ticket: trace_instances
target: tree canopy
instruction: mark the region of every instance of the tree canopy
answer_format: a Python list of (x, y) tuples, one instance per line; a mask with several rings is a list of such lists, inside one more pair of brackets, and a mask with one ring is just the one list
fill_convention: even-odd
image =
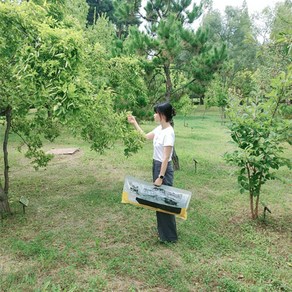
[[(112, 146), (114, 142), (120, 139), (124, 140), (126, 154), (137, 150), (141, 145), (141, 140), (135, 132), (128, 129), (126, 122), (126, 113), (116, 108), (115, 101), (118, 95), (117, 88), (124, 94), (128, 84), (114, 84), (111, 80), (115, 77), (106, 69), (114, 63), (107, 55), (106, 51), (100, 43), (90, 43), (79, 22), (70, 15), (61, 14), (65, 4), (43, 3), (25, 2), (20, 4), (12, 3), (0, 3), (0, 29), (1, 33), (0, 54), (1, 63), (0, 77), (1, 87), (0, 92), (1, 98), (0, 103), (1, 115), (5, 116), (6, 126), (3, 144), (4, 154), (5, 175), (4, 184), (0, 181), (1, 210), (9, 211), (8, 196), (9, 181), (8, 170), (8, 143), (9, 133), (14, 132), (19, 136), (26, 151), (26, 156), (32, 159), (36, 167), (45, 166), (51, 157), (41, 150), (44, 139), (53, 140), (59, 133), (59, 125), (64, 125), (76, 135), (80, 135), (91, 144), (92, 149), (101, 152)], [(115, 62), (123, 64), (127, 68), (132, 61), (120, 59)], [(93, 59), (100, 61), (97, 65), (92, 63)], [(133, 85), (138, 80), (132, 79)], [(57, 16), (53, 11), (58, 11)], [(103, 77), (98, 76), (103, 72)]]

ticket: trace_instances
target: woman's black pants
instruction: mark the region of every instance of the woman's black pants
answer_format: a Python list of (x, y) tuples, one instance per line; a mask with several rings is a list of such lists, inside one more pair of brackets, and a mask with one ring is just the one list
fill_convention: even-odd
[[(161, 241), (171, 242), (175, 242), (178, 238), (177, 235), (176, 222), (175, 215), (173, 215), (157, 211), (156, 213), (157, 219), (157, 225), (159, 237)], [(174, 173), (172, 164), (173, 163), (169, 162), (163, 180), (163, 184), (165, 185), (172, 186), (173, 184), (173, 173)], [(161, 166), (162, 162), (155, 160), (153, 160), (153, 182), (157, 179), (160, 173)]]

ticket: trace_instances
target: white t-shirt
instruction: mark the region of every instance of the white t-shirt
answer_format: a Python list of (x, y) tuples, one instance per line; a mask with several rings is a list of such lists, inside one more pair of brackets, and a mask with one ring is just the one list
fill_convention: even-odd
[[(172, 126), (162, 129), (161, 125), (157, 127), (152, 131), (154, 134), (153, 143), (154, 151), (153, 155), (153, 159), (162, 162), (163, 160), (163, 150), (164, 146), (174, 146), (175, 138), (175, 136), (174, 131)], [(173, 147), (171, 153), (169, 160), (170, 162), (171, 160), (172, 155), (173, 151)]]

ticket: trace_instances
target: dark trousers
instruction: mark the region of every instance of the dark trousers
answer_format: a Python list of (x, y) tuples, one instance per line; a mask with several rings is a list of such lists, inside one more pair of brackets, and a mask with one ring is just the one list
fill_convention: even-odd
[[(157, 225), (159, 236), (161, 241), (175, 242), (179, 238), (177, 237), (176, 220), (175, 215), (173, 215), (157, 211), (156, 213), (157, 219)], [(172, 164), (173, 163), (169, 162), (165, 174), (163, 181), (163, 184), (166, 185), (172, 186), (173, 184), (173, 175), (174, 171), (173, 170)], [(155, 160), (153, 160), (153, 182), (157, 179), (160, 173), (161, 166), (162, 162)]]

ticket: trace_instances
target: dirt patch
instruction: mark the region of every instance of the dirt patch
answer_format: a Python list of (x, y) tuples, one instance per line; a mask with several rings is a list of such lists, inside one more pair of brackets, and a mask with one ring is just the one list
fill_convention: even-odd
[(46, 152), (47, 154), (60, 155), (73, 155), (81, 150), (78, 148), (54, 148)]
[(30, 261), (27, 260), (23, 261), (19, 260), (21, 259), (12, 258), (11, 256), (7, 255), (0, 255), (0, 274), (8, 274), (15, 273), (30, 266)]
[(161, 292), (172, 291), (171, 289), (167, 289), (160, 287), (150, 287), (144, 283), (128, 277), (115, 277), (115, 279), (112, 279), (108, 284), (105, 290), (106, 291), (133, 291), (134, 288), (135, 290), (136, 291), (144, 291)]

